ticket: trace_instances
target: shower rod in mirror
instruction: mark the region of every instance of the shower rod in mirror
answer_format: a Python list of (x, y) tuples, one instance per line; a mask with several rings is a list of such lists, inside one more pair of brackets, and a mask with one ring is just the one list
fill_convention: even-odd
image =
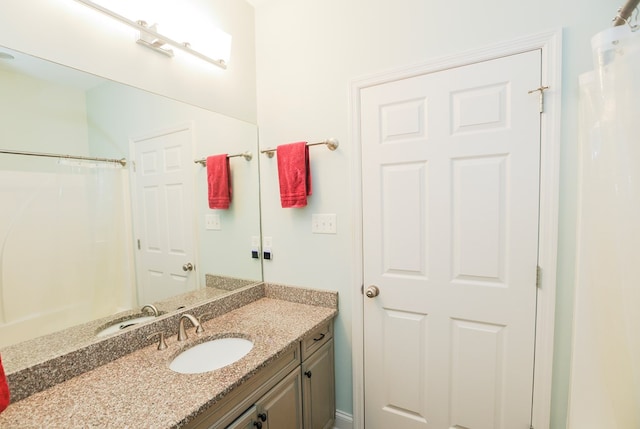
[(47, 157), (63, 159), (81, 160), (113, 163), (117, 163), (124, 167), (127, 163), (127, 160), (125, 158), (119, 159), (115, 159), (92, 157), (79, 156), (58, 154), (37, 152), (22, 151), (0, 150), (0, 153), (5, 154), (19, 155), (30, 156)]
[[(337, 149), (339, 145), (338, 139), (331, 138), (321, 142), (311, 143), (307, 143), (307, 146), (326, 145), (329, 150), (333, 151)], [(266, 149), (261, 151), (261, 153), (265, 153), (271, 159), (277, 151), (277, 148), (272, 148), (270, 149)]]

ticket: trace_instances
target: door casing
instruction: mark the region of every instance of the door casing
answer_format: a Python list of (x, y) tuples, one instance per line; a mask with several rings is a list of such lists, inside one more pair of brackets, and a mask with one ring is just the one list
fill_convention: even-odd
[[(549, 87), (544, 93), (544, 111), (541, 115), (540, 217), (538, 258), (540, 270), (540, 276), (537, 294), (534, 393), (532, 419), (535, 428), (547, 428), (550, 420), (555, 312), (559, 199), (559, 187), (561, 88), (561, 60), (562, 30), (557, 30), (539, 33), (483, 48), (437, 59), (415, 66), (354, 80), (351, 85), (350, 134), (352, 143), (351, 188), (354, 204), (353, 216), (354, 234), (352, 260), (353, 271), (352, 290), (354, 296), (352, 308), (352, 336), (354, 428), (364, 429), (364, 366), (363, 288), (362, 184), (360, 117), (360, 92), (367, 87), (489, 60), (537, 49), (542, 50), (542, 82)], [(540, 96), (536, 92), (531, 96)]]

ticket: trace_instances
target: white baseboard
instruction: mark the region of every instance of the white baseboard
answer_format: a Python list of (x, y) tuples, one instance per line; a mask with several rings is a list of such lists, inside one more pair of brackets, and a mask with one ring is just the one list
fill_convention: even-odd
[(339, 410), (336, 410), (336, 416), (334, 425), (334, 429), (353, 429), (353, 415), (345, 413)]

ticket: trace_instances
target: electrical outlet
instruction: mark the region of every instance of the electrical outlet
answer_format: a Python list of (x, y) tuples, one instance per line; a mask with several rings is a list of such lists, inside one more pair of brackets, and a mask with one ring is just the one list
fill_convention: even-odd
[(205, 217), (205, 229), (210, 230), (221, 230), (221, 224), (220, 215), (216, 213), (212, 214), (207, 214)]
[(260, 242), (260, 237), (258, 236), (251, 236), (251, 255), (253, 259), (260, 259), (260, 247), (261, 249)]
[(263, 259), (265, 260), (269, 260), (273, 259), (272, 241), (272, 237), (268, 236), (264, 236), (263, 239)]
[(312, 233), (325, 234), (337, 234), (336, 214), (312, 214)]

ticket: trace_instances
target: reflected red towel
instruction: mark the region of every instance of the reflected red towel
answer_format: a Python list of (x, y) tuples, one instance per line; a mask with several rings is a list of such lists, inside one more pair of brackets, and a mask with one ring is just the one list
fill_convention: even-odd
[(206, 162), (207, 168), (208, 196), (209, 208), (214, 209), (229, 209), (232, 196), (229, 161), (227, 154), (208, 156)]
[(0, 358), (0, 413), (7, 408), (10, 402), (10, 394), (8, 385), (2, 364), (1, 357)]
[(277, 146), (277, 153), (278, 170), (281, 204), (283, 208), (290, 208), (305, 207), (307, 204), (307, 196), (312, 194), (311, 179), (308, 147), (306, 141)]

